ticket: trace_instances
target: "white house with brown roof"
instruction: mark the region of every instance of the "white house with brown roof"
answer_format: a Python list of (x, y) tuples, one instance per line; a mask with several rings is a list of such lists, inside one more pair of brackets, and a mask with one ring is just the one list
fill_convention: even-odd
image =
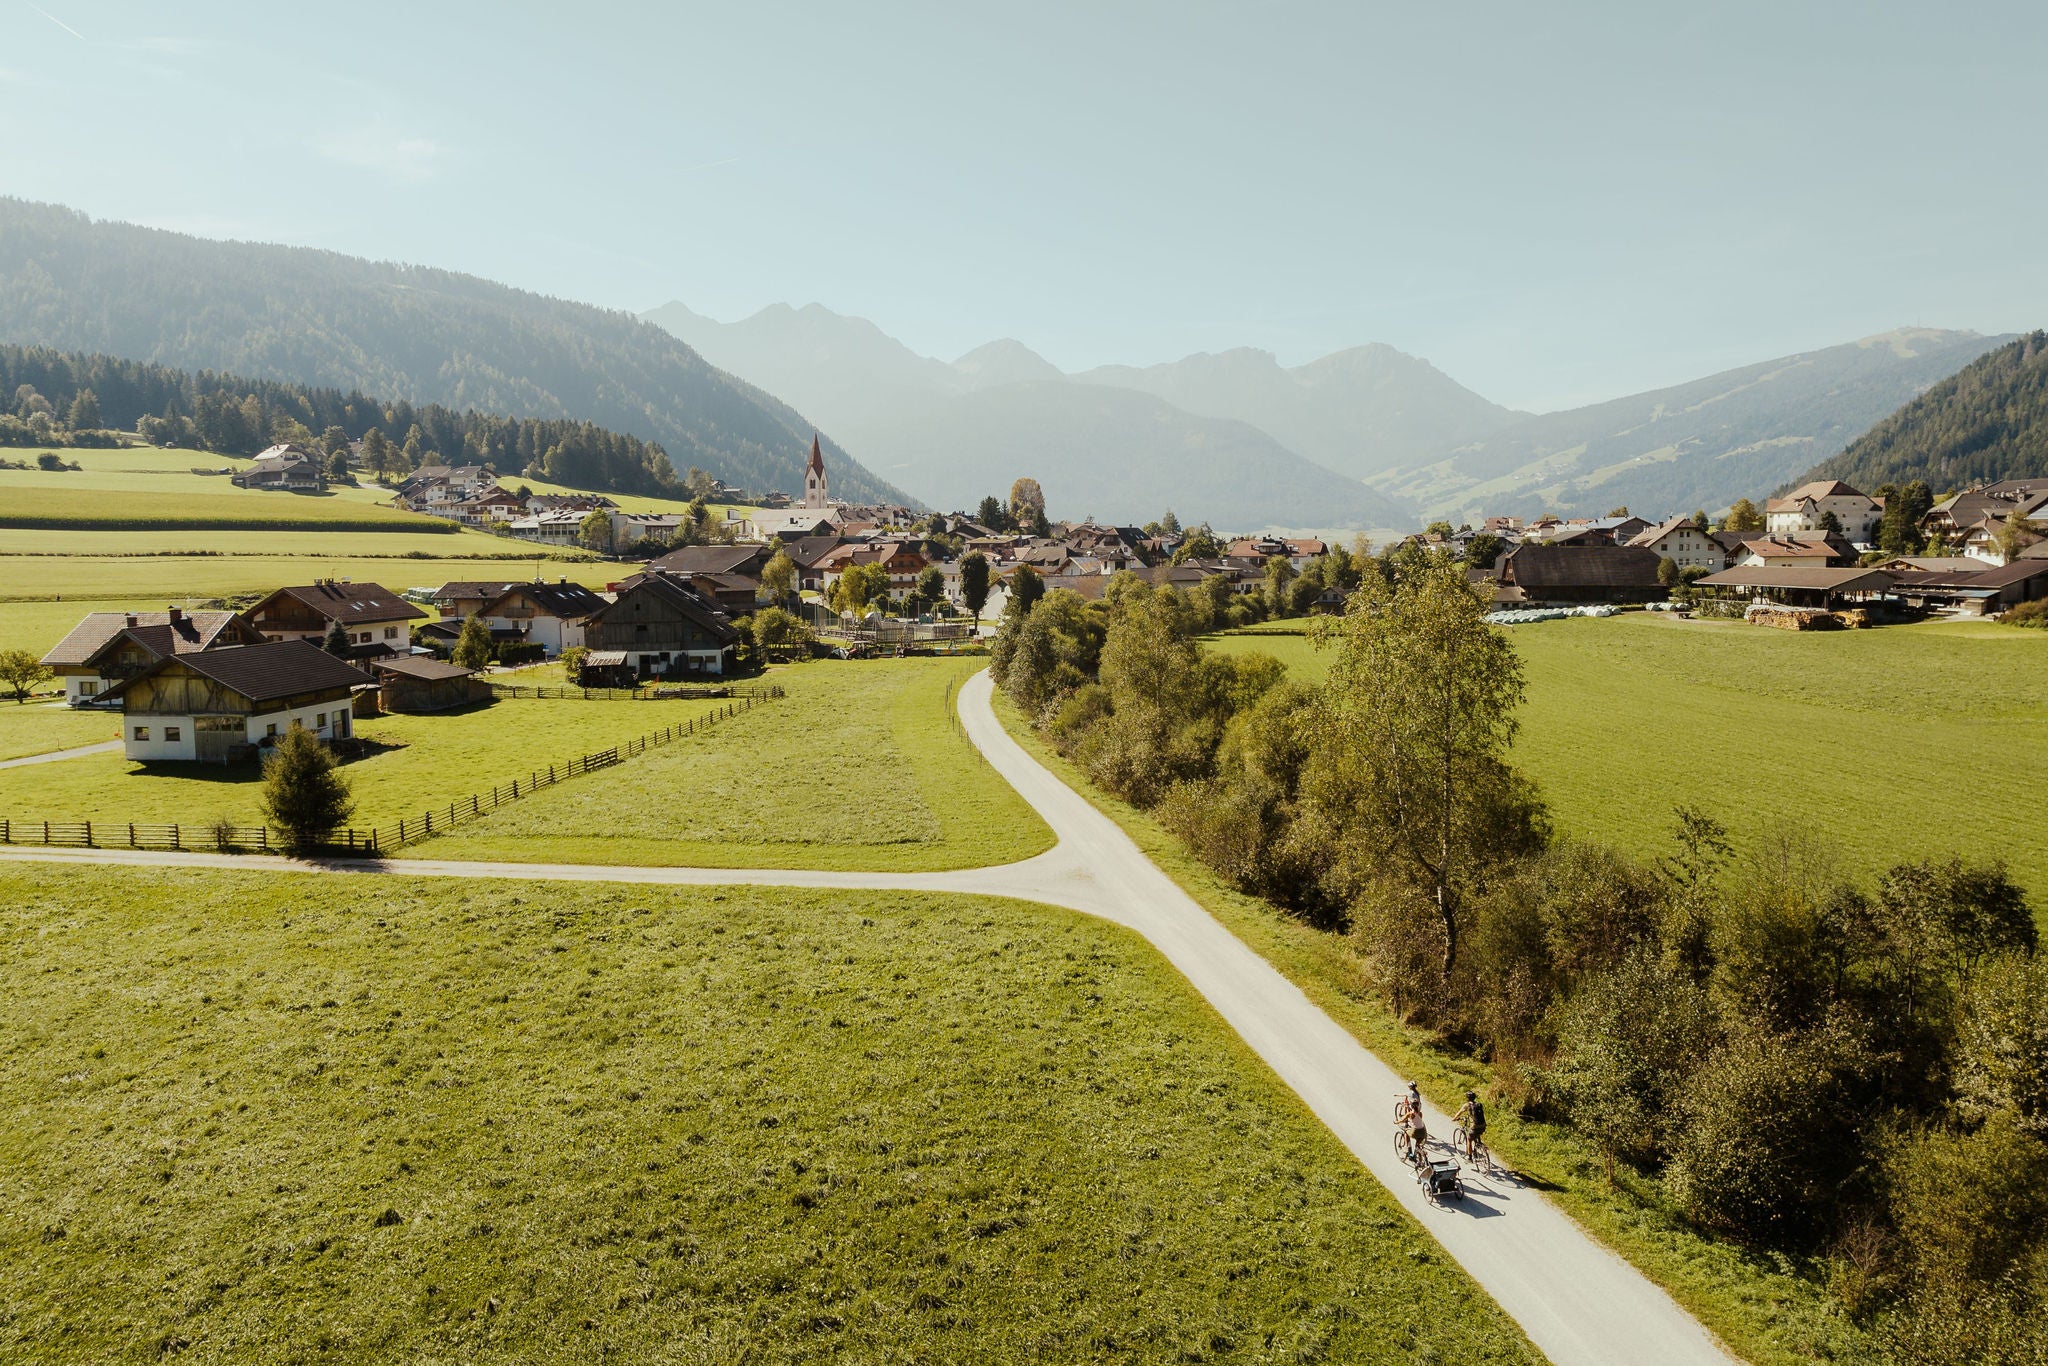
[(1838, 480), (1827, 480), (1808, 483), (1766, 503), (1764, 511), (1768, 531), (1774, 534), (1793, 534), (1823, 531), (1825, 517), (1832, 513), (1844, 537), (1854, 543), (1867, 544), (1874, 540), (1883, 512), (1883, 503)]
[(1726, 568), (1727, 553), (1712, 533), (1699, 527), (1688, 516), (1675, 518), (1641, 532), (1627, 542), (1630, 546), (1650, 549), (1661, 558), (1672, 561), (1681, 568), (1700, 567), (1711, 573)]
[(165, 656), (260, 642), (263, 637), (238, 614), (230, 611), (187, 611), (174, 606), (162, 612), (90, 612), (41, 661), (64, 681), (67, 702), (74, 706), (86, 704), (119, 681), (136, 675)]
[(608, 604), (605, 598), (588, 588), (564, 578), (555, 583), (536, 582), (512, 584), (478, 610), (495, 635), (501, 632), (518, 632), (527, 643), (541, 645), (547, 658), (559, 656), (565, 649), (585, 646), (585, 622)]
[(106, 695), (122, 704), (124, 754), (129, 760), (146, 761), (225, 761), (249, 756), (298, 724), (326, 742), (352, 735), (352, 689), (374, 682), (368, 674), (304, 641), (294, 639), (167, 656), (139, 674), (114, 686)]
[(1844, 540), (1817, 534), (1811, 535), (1784, 534), (1748, 538), (1728, 560), (1730, 566), (1756, 566), (1774, 568), (1812, 567), (1822, 568), (1855, 558), (1853, 548)]
[(244, 613), (250, 623), (268, 640), (302, 640), (321, 645), (334, 622), (339, 621), (349, 637), (354, 656), (410, 652), (410, 624), (427, 616), (396, 592), (375, 583), (323, 578), (309, 585), (278, 588)]

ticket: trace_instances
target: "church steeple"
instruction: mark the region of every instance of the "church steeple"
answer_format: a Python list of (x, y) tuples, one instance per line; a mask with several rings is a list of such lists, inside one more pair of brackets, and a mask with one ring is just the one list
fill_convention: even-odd
[(815, 432), (806, 470), (803, 505), (806, 509), (822, 510), (827, 507), (827, 477), (818, 436)]

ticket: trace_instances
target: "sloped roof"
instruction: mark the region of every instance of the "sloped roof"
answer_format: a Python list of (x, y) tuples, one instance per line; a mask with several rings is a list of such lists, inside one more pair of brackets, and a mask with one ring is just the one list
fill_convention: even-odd
[(1638, 589), (1656, 587), (1662, 558), (1647, 548), (1622, 545), (1560, 546), (1526, 543), (1509, 553), (1503, 565), (1503, 578), (1526, 589), (1577, 587)]
[(322, 616), (348, 625), (363, 622), (424, 619), (426, 614), (387, 588), (372, 582), (351, 583), (327, 582), (279, 588), (249, 611), (252, 616), (279, 597), (290, 597)]
[(1815, 589), (1833, 592), (1883, 591), (1892, 587), (1897, 577), (1884, 570), (1871, 568), (1825, 568), (1802, 566), (1776, 567), (1750, 565), (1735, 567), (1697, 580), (1699, 584), (1713, 586)]
[(1778, 511), (1792, 510), (1799, 502), (1811, 499), (1816, 501), (1831, 497), (1868, 497), (1859, 490), (1839, 480), (1813, 481), (1791, 490), (1780, 498), (1769, 499), (1765, 510)]
[(140, 679), (151, 677), (174, 665), (187, 668), (256, 703), (309, 692), (349, 688), (374, 682), (370, 675), (305, 640), (292, 640), (209, 650), (162, 659), (142, 673), (102, 693), (103, 699), (120, 695)]
[(462, 598), (473, 598), (490, 599), (517, 585), (519, 581), (448, 581), (433, 593), (435, 600)]
[(427, 656), (406, 655), (382, 658), (373, 662), (370, 668), (377, 673), (390, 673), (427, 681), (472, 677), (475, 671)]
[(738, 640), (739, 634), (727, 614), (675, 577), (656, 571), (633, 575), (621, 583), (617, 598), (592, 615), (593, 620), (602, 617), (638, 591), (657, 594), (723, 643), (729, 644)]
[(679, 574), (729, 574), (752, 562), (765, 559), (770, 552), (767, 546), (757, 544), (742, 545), (711, 545), (683, 547), (673, 550), (653, 561), (649, 567)]
[(153, 634), (135, 636), (139, 643), (161, 655), (185, 653), (212, 648), (223, 632), (228, 630), (239, 614), (231, 611), (202, 611), (181, 613), (181, 620), (173, 627), (169, 612), (91, 612), (43, 657), (42, 662), (51, 667), (84, 665), (127, 630), (132, 616), (136, 632), (149, 631)]
[(592, 590), (580, 584), (563, 581), (554, 583), (532, 582), (511, 584), (485, 604), (479, 615), (491, 616), (496, 607), (516, 595), (527, 596), (554, 617), (573, 620), (590, 616), (605, 606), (607, 600)]

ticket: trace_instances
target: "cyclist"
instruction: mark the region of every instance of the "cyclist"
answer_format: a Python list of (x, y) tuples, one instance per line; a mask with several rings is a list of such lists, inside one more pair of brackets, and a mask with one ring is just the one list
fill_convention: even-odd
[(1468, 1089), (1465, 1093), (1465, 1103), (1456, 1114), (1456, 1122), (1463, 1127), (1465, 1135), (1465, 1155), (1468, 1160), (1475, 1160), (1477, 1146), (1482, 1142), (1486, 1124), (1485, 1108), (1474, 1091)]
[(1411, 1141), (1410, 1160), (1418, 1166), (1427, 1160), (1427, 1148), (1428, 1136), (1418, 1084), (1411, 1082), (1403, 1104), (1404, 1119)]

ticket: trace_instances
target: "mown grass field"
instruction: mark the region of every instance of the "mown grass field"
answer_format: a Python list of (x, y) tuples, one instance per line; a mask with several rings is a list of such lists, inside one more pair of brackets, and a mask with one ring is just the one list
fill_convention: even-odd
[(10, 699), (0, 698), (0, 760), (50, 752), (99, 743), (116, 738), (115, 721), (104, 715), (81, 714), (61, 705), (50, 705), (45, 702), (17, 703)]
[(0, 1222), (0, 1356), (43, 1361), (738, 1361), (1535, 1362), (1527, 1343), (1154, 952), (1128, 931), (1061, 911), (984, 900), (743, 890), (475, 885), (424, 880), (0, 867), (0, 1096), (8, 1217)]
[[(380, 826), (529, 775), (530, 771), (707, 714), (715, 705), (708, 701), (544, 701), (520, 699), (427, 716), (390, 715), (361, 719), (356, 734), (377, 746), (374, 753), (343, 765), (357, 799), (356, 826)], [(256, 765), (137, 764), (117, 752), (0, 771), (0, 816), (21, 820), (207, 824), (224, 817), (239, 825), (259, 825), (260, 776)], [(564, 785), (628, 782), (641, 758)], [(100, 714), (96, 739), (120, 739), (120, 717)], [(793, 708), (787, 700), (763, 709)]]
[(976, 867), (1028, 858), (1052, 846), (1053, 834), (956, 729), (952, 704), (957, 685), (982, 666), (978, 659), (821, 661), (775, 670), (769, 680), (786, 687), (789, 697), (722, 723), (705, 736), (647, 753), (616, 772), (555, 787), (405, 852), (418, 857), (656, 865), (912, 870)]
[[(478, 535), (470, 557), (407, 554), (369, 533), (264, 532), (187, 533), (196, 541), (184, 554), (74, 554), (59, 550), (26, 554), (0, 553), (0, 608), (10, 601), (97, 600), (158, 609), (170, 601), (186, 605), (329, 577), (378, 582), (400, 593), (413, 586), (433, 588), (452, 580), (549, 578), (564, 577), (597, 589), (635, 572), (639, 566), (617, 562), (544, 560), (515, 542)], [(462, 548), (464, 542), (403, 536), (404, 547)], [(21, 532), (0, 534), (64, 539), (118, 534)]]
[[(1622, 1185), (1609, 1186), (1599, 1154), (1564, 1128), (1518, 1117), (1506, 1106), (1494, 1106), (1487, 1136), (1494, 1156), (1561, 1205), (1574, 1219), (1669, 1292), (1745, 1360), (1760, 1366), (1805, 1366), (1816, 1361), (1858, 1366), (1870, 1360), (1868, 1345), (1810, 1269), (1703, 1235), (1686, 1223), (1657, 1185), (1622, 1174)], [(1006, 727), (1025, 749), (1112, 818), (1153, 861), (1229, 929), (1390, 1066), (1419, 1082), (1430, 1099), (1448, 1113), (1456, 1110), (1466, 1089), (1485, 1089), (1491, 1081), (1484, 1066), (1406, 1028), (1387, 1011), (1346, 937), (1314, 929), (1227, 885), (1147, 813), (1099, 792), (1032, 729), (1000, 692), (995, 706)]]
[[(1865, 882), (1896, 861), (1943, 853), (2003, 859), (2048, 912), (2048, 843), (2026, 798), (2048, 747), (2048, 633), (1985, 623), (1935, 623), (1861, 631), (1805, 634), (1639, 613), (1507, 628), (1528, 678), (1516, 761), (1538, 780), (1562, 830), (1648, 856), (1665, 851), (1675, 805), (1690, 802), (1725, 823), (1739, 847), (1795, 837)], [(1307, 676), (1320, 677), (1327, 660), (1298, 635), (1247, 633), (1214, 639), (1217, 648), (1271, 652)]]

